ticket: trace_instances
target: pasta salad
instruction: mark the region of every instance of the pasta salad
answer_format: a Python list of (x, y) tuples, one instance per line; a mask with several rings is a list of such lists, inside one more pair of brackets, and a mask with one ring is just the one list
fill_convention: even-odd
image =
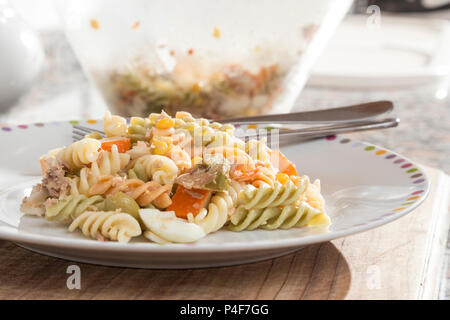
[(33, 187), (31, 193), (23, 199), (20, 210), (25, 214), (38, 216), (67, 225), (70, 232), (78, 230), (85, 236), (101, 241), (129, 242), (131, 238), (143, 235), (147, 239), (158, 244), (194, 242), (221, 229), (237, 232), (259, 229), (269, 230), (328, 225), (330, 221), (325, 211), (325, 203), (321, 194), (319, 181), (311, 182), (307, 176), (298, 174), (296, 166), (279, 151), (269, 148), (264, 139), (245, 141), (236, 137), (234, 126), (195, 118), (187, 112), (177, 112), (173, 118), (163, 111), (151, 114), (146, 118), (132, 117), (128, 123), (126, 119), (107, 112), (103, 120), (103, 134), (95, 132), (70, 145), (49, 151), (40, 158), (43, 177), (41, 182)]

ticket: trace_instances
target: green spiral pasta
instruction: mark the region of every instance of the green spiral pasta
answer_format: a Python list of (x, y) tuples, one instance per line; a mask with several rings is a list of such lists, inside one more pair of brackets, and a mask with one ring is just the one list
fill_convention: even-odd
[(66, 222), (75, 219), (80, 215), (87, 210), (91, 210), (96, 208), (98, 210), (104, 210), (104, 197), (97, 195), (90, 197), (83, 195), (78, 195), (74, 196), (72, 195), (63, 200), (60, 200), (56, 203), (46, 208), (45, 218), (48, 220), (63, 222)]
[(133, 116), (130, 120), (130, 124), (128, 127), (128, 136), (131, 140), (132, 143), (136, 143), (138, 141), (143, 141), (147, 140), (147, 131), (153, 127), (153, 126), (148, 118), (134, 117)]
[(302, 176), (297, 187), (290, 179), (284, 186), (278, 182), (275, 183), (273, 188), (266, 183), (262, 183), (260, 187), (257, 188), (251, 185), (247, 185), (238, 195), (239, 201), (243, 206), (247, 210), (254, 208), (256, 209), (261, 208), (284, 206), (290, 205), (299, 199), (306, 190), (309, 184), (309, 178), (306, 176)]
[(308, 225), (322, 225), (329, 224), (329, 218), (325, 213), (319, 210), (315, 209), (305, 202), (301, 202), (299, 207), (292, 205), (281, 208), (277, 207), (261, 208), (255, 208), (248, 210), (243, 206), (238, 207), (231, 217), (228, 227), (229, 230), (234, 231), (253, 230), (259, 228), (267, 230), (282, 229), (289, 229), (295, 227), (300, 227)]
[(128, 173), (128, 178), (133, 179), (139, 179), (145, 182), (149, 181), (149, 178), (146, 172), (146, 170), (142, 163), (141, 162), (137, 162), (134, 166), (134, 167), (129, 170)]

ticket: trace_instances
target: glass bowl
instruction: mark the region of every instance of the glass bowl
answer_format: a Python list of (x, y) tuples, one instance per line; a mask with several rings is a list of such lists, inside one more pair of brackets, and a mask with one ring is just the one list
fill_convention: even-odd
[(89, 78), (96, 84), (112, 112), (124, 116), (143, 116), (163, 110), (171, 114), (180, 110), (188, 111), (197, 117), (216, 119), (230, 117), (289, 112), (305, 83), (312, 65), (350, 6), (352, 0), (242, 0), (189, 0), (185, 1), (167, 0), (96, 0), (90, 1), (68, 0), (57, 2), (67, 37)]

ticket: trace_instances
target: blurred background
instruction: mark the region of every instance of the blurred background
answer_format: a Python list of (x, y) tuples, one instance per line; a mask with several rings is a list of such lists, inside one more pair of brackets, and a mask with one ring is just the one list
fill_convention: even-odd
[[(222, 117), (273, 112), (302, 111), (341, 106), (376, 100), (393, 100), (401, 124), (398, 128), (349, 135), (393, 149), (418, 162), (450, 173), (450, 0), (423, 0), (289, 1), (275, 8), (274, 2), (260, 1), (260, 13), (249, 10), (252, 2), (248, 1), (248, 8), (230, 8), (221, 0), (208, 8), (209, 1), (198, 0), (198, 10), (187, 10), (183, 5), (160, 1), (143, 2), (139, 1), (83, 1), (23, 0), (0, 0), (0, 128), (22, 123), (101, 118), (107, 108), (126, 116), (158, 112), (160, 107), (173, 112), (181, 105), (198, 116)], [(441, 298), (450, 298), (450, 289), (442, 281)], [(450, 271), (444, 271), (444, 278), (450, 276)]]

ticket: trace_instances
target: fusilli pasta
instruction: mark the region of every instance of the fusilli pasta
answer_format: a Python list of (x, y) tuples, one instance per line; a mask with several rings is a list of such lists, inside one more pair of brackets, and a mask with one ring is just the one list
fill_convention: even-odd
[(233, 200), (230, 195), (224, 192), (220, 192), (212, 197), (207, 209), (202, 209), (194, 218), (192, 214), (188, 214), (188, 221), (196, 224), (203, 228), (206, 234), (214, 232), (218, 230), (223, 227), (232, 213), (233, 209)]
[(149, 131), (153, 126), (148, 118), (134, 117), (133, 116), (130, 120), (130, 124), (128, 127), (128, 131), (127, 129), (128, 136), (131, 140), (132, 144), (138, 141), (143, 141), (148, 140), (149, 136)]
[(104, 116), (103, 121), (103, 128), (104, 132), (107, 137), (122, 136), (126, 135), (127, 131), (127, 123), (125, 118), (115, 115), (110, 115), (112, 114), (108, 111), (107, 111)]
[(80, 228), (84, 235), (99, 240), (115, 240), (126, 242), (143, 232), (144, 237), (159, 244), (194, 242), (229, 225), (229, 230), (237, 231), (259, 229), (285, 229), (304, 226), (327, 225), (331, 222), (325, 213), (325, 201), (321, 193), (319, 180), (311, 184), (307, 176), (299, 176), (296, 166), (279, 150), (271, 150), (264, 139), (244, 141), (234, 135), (234, 127), (230, 124), (222, 124), (204, 119), (196, 119), (186, 112), (178, 112), (174, 118), (163, 111), (159, 113), (151, 113), (147, 118), (133, 117), (128, 125), (125, 119), (107, 112), (103, 120), (103, 126), (107, 139), (98, 131), (66, 147), (52, 150), (40, 158), (42, 181), (32, 189), (30, 196), (24, 198), (21, 207), (22, 213), (34, 215), (44, 215), (49, 220), (70, 222), (69, 231)]
[(270, 149), (267, 147), (266, 142), (266, 138), (259, 140), (252, 139), (248, 141), (245, 145), (245, 149), (248, 154), (255, 160), (259, 160), (263, 162), (266, 162), (270, 160)]
[(100, 196), (96, 196), (88, 197), (84, 195), (79, 195), (75, 196), (69, 196), (62, 200), (57, 200), (51, 201), (46, 207), (46, 211), (45, 215), (47, 220), (53, 220), (61, 222), (66, 222), (72, 220), (76, 218), (86, 210), (103, 210), (104, 206), (104, 198)]
[(263, 182), (257, 189), (251, 185), (246, 185), (239, 195), (239, 200), (245, 209), (284, 206), (292, 204), (298, 200), (305, 191), (309, 184), (309, 180), (305, 175), (300, 181), (299, 185), (295, 186), (290, 179), (284, 186), (278, 182), (275, 183), (273, 188)]
[[(133, 169), (137, 167), (143, 169), (148, 179), (154, 180), (163, 185), (168, 184), (173, 184), (175, 179), (178, 174), (178, 168), (173, 160), (165, 156), (157, 155), (146, 155), (137, 159)], [(135, 171), (134, 173), (139, 176)]]
[(315, 209), (305, 202), (301, 202), (299, 206), (293, 205), (286, 206), (282, 208), (278, 207), (259, 208), (255, 208), (248, 210), (243, 206), (238, 207), (230, 219), (229, 230), (234, 231), (253, 230), (257, 228), (260, 228), (268, 230), (281, 229), (287, 229), (295, 227), (300, 227), (308, 225), (324, 225), (329, 223), (329, 219), (322, 211)]
[(85, 138), (73, 143), (67, 147), (62, 148), (57, 155), (57, 158), (63, 162), (69, 169), (77, 169), (96, 161), (99, 155), (99, 149), (101, 148), (101, 144), (98, 140), (90, 138)]
[(130, 160), (130, 155), (123, 153), (119, 153), (116, 145), (113, 145), (110, 152), (102, 150), (96, 162), (92, 163), (90, 168), (85, 167), (80, 170), (79, 177), (76, 177), (70, 180), (70, 195), (76, 195), (80, 194), (89, 195), (90, 188), (97, 183), (100, 176), (105, 175), (114, 175), (127, 166)]
[(100, 240), (103, 240), (102, 237), (107, 239), (125, 243), (131, 241), (129, 240), (133, 237), (139, 236), (142, 232), (138, 221), (129, 214), (125, 213), (97, 211), (99, 212), (91, 211), (86, 211), (76, 218), (69, 226), (68, 230), (72, 232), (79, 228), (85, 236)]
[(173, 185), (161, 185), (156, 181), (145, 182), (139, 179), (128, 179), (120, 177), (108, 176), (101, 176), (96, 184), (91, 187), (89, 193), (91, 195), (105, 195), (114, 194), (118, 192), (123, 192), (133, 198), (140, 206), (144, 207), (153, 204), (159, 208), (167, 208), (172, 202), (169, 195)]

